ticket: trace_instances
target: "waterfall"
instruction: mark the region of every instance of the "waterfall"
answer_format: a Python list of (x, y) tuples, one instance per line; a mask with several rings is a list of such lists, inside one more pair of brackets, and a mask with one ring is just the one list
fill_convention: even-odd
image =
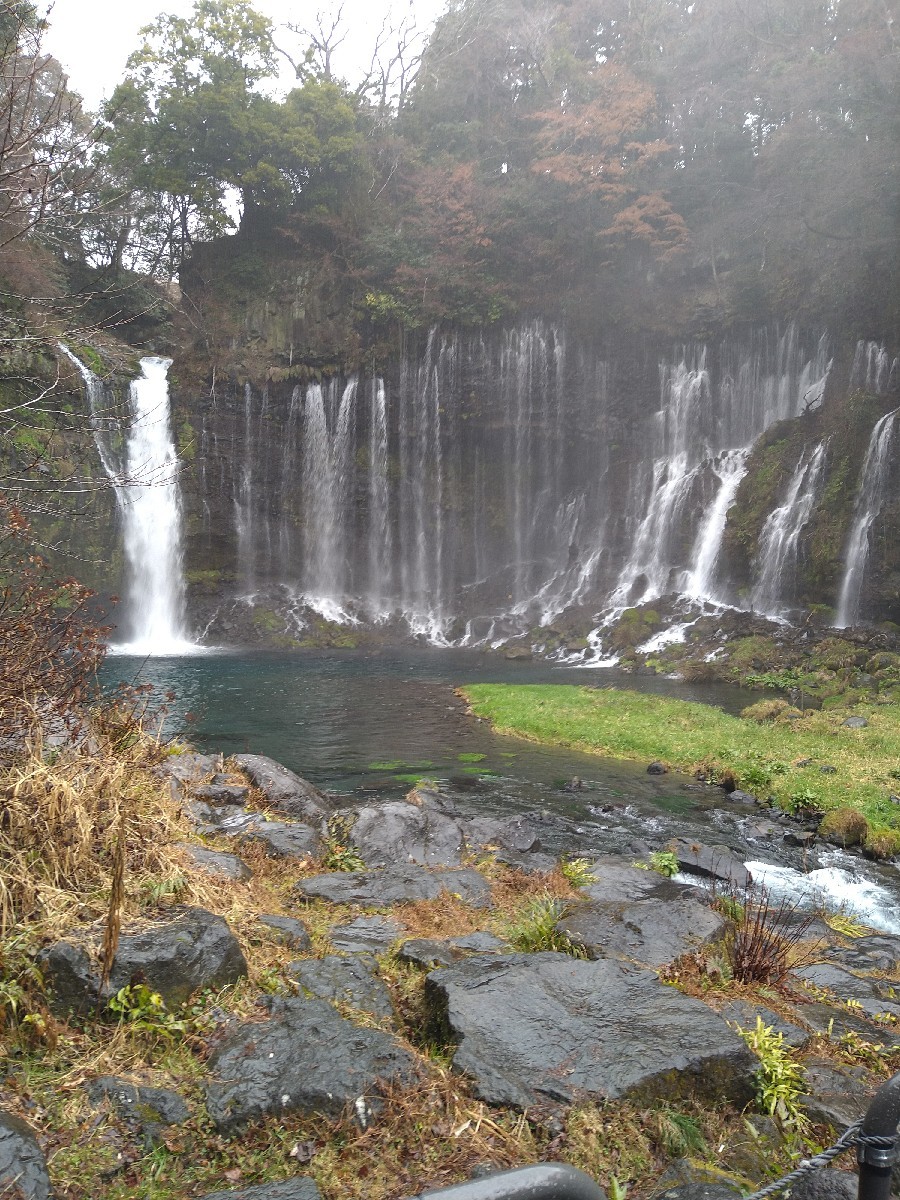
[(390, 520), (388, 435), (385, 385), (382, 378), (373, 381), (371, 388), (371, 411), (370, 415), (368, 512), (369, 520), (368, 548), (369, 588), (369, 609), (374, 620), (384, 619), (390, 613), (392, 546)]
[(898, 369), (898, 359), (891, 360), (885, 347), (876, 342), (859, 340), (857, 344), (851, 372), (850, 385), (852, 389), (861, 389), (873, 394), (880, 395), (888, 393), (896, 380)]
[(132, 640), (111, 647), (120, 652), (147, 655), (183, 654), (196, 650), (184, 632), (184, 582), (182, 566), (180, 501), (178, 479), (179, 464), (171, 430), (167, 375), (171, 360), (151, 356), (140, 361), (142, 375), (129, 386), (130, 423), (121, 457), (109, 440), (108, 396), (103, 385), (66, 347), (60, 347), (77, 366), (84, 380), (90, 408), (91, 423), (101, 463), (113, 486), (122, 520), (127, 571), (125, 612)]
[(870, 547), (869, 532), (885, 502), (885, 488), (890, 460), (890, 452), (895, 422), (900, 409), (896, 409), (881, 418), (873, 428), (862, 469), (860, 487), (844, 555), (845, 569), (839, 593), (835, 626), (841, 629), (858, 622), (860, 616), (861, 596)]
[(349, 561), (346, 540), (346, 524), (349, 506), (348, 487), (357, 381), (354, 376), (340, 391), (333, 383), (324, 388), (318, 383), (307, 386), (304, 409), (303, 442), (304, 560), (303, 589), (306, 602), (329, 619), (345, 618), (344, 607), (349, 589)]
[(810, 456), (804, 452), (789, 482), (783, 503), (769, 514), (760, 536), (758, 557), (759, 571), (750, 602), (754, 610), (774, 618), (785, 616), (785, 598), (792, 595), (801, 532), (809, 520), (816, 499), (825, 457), (826, 443), (820, 443)]
[[(650, 445), (652, 469), (629, 504), (643, 513), (631, 536), (630, 550), (608, 602), (612, 608), (651, 601), (675, 586), (694, 599), (709, 599), (727, 516), (755, 440), (773, 423), (819, 405), (831, 365), (826, 338), (820, 338), (813, 354), (805, 359), (796, 328), (792, 325), (771, 349), (766, 343), (737, 355), (725, 346), (717, 380), (713, 382), (706, 346), (687, 348), (675, 361), (660, 364), (660, 406), (654, 415)], [(710, 473), (719, 481), (711, 502), (703, 501), (704, 483)], [(691, 568), (683, 569), (685, 537), (689, 537)]]
[(747, 471), (749, 452), (747, 448), (725, 451), (712, 467), (719, 484), (714, 501), (708, 508), (699, 528), (691, 555), (694, 568), (685, 574), (680, 589), (686, 597), (701, 600), (715, 600), (713, 589), (716, 568), (729, 509), (735, 500), (738, 488)]
[[(243, 451), (237, 476), (233, 503), (237, 543), (238, 574), (241, 586), (247, 595), (252, 595), (255, 588), (255, 558), (256, 554), (253, 504), (254, 488), (252, 418), (252, 392), (248, 382), (244, 386)], [(233, 446), (233, 456), (237, 462), (237, 446)]]

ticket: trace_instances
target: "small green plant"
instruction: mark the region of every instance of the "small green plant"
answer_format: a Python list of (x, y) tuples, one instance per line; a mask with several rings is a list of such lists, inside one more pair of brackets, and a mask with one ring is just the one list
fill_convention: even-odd
[(488, 756), (483, 753), (465, 752), (457, 754), (457, 759), (461, 762), (474, 764), (482, 761)]
[(845, 911), (822, 914), (824, 921), (834, 931), (847, 937), (854, 938), (862, 937), (870, 932), (869, 928)]
[(651, 853), (650, 858), (650, 868), (660, 874), (667, 878), (671, 878), (677, 874), (680, 868), (678, 858), (674, 852), (662, 850)]
[(118, 990), (107, 1002), (107, 1009), (122, 1025), (127, 1024), (130, 1028), (172, 1039), (187, 1033), (187, 1022), (176, 1017), (168, 1011), (165, 1002), (160, 994), (151, 990), (145, 983), (127, 984)]
[(589, 860), (582, 858), (565, 859), (560, 860), (560, 870), (571, 885), (577, 888), (586, 887), (598, 881), (592, 870), (592, 865)]
[(322, 865), (326, 870), (334, 872), (351, 872), (363, 870), (366, 865), (358, 853), (349, 843), (353, 820), (345, 816), (335, 815), (329, 819), (327, 833), (323, 841), (323, 850), (321, 856)]
[(708, 1147), (697, 1119), (666, 1105), (653, 1114), (651, 1123), (655, 1139), (668, 1158), (675, 1159), (693, 1155), (707, 1155)]
[(575, 957), (584, 957), (584, 952), (572, 942), (568, 935), (557, 928), (557, 924), (564, 914), (566, 906), (559, 900), (546, 895), (531, 900), (507, 926), (505, 933), (506, 939), (513, 948), (519, 951), (529, 953), (544, 951), (555, 951), (569, 954)]
[(628, 1185), (619, 1180), (617, 1176), (610, 1176), (608, 1190), (609, 1200), (626, 1200), (628, 1192)]
[(801, 816), (817, 816), (823, 811), (821, 797), (818, 793), (808, 788), (802, 788), (791, 793), (782, 803), (785, 810), (794, 815)]
[(757, 1099), (763, 1111), (787, 1125), (797, 1128), (805, 1126), (808, 1122), (800, 1107), (800, 1097), (803, 1092), (804, 1078), (802, 1069), (785, 1046), (783, 1035), (775, 1032), (771, 1026), (766, 1026), (758, 1015), (754, 1030), (738, 1030), (747, 1045), (760, 1061), (757, 1079)]

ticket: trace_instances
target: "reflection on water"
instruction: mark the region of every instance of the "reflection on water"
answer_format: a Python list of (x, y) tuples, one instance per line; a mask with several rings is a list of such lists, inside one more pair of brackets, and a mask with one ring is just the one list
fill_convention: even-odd
[[(766, 861), (794, 869), (766, 880), (800, 894), (805, 871), (821, 870), (817, 883), (825, 899), (848, 900), (846, 886), (826, 848), (809, 855), (755, 830), (759, 813), (729, 806), (717, 789), (699, 789), (682, 775), (647, 776), (645, 763), (620, 762), (494, 734), (487, 724), (471, 717), (453, 688), (472, 682), (568, 683), (628, 687), (713, 703), (736, 713), (748, 700), (738, 689), (681, 685), (673, 681), (533, 663), (510, 662), (474, 651), (429, 649), (373, 654), (322, 651), (297, 654), (223, 654), (205, 657), (134, 659), (111, 657), (104, 667), (104, 682), (153, 683), (161, 697), (170, 690), (177, 696), (168, 718), (168, 732), (185, 736), (200, 748), (231, 753), (249, 751), (273, 757), (325, 789), (356, 802), (375, 795), (402, 795), (418, 775), (436, 779), (450, 802), (465, 813), (510, 813), (546, 808), (578, 822), (569, 843), (546, 844), (548, 852), (645, 854), (680, 836), (729, 847), (746, 860)], [(896, 868), (854, 861), (854, 878), (898, 893)], [(835, 888), (823, 887), (833, 875)]]

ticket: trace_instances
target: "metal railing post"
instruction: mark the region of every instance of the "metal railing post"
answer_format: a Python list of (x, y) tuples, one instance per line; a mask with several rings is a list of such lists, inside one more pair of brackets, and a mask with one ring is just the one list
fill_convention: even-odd
[(447, 1188), (421, 1193), (410, 1200), (488, 1200), (607, 1200), (606, 1193), (588, 1176), (578, 1169), (558, 1163), (546, 1163), (498, 1173)]
[(858, 1200), (889, 1200), (891, 1189), (891, 1177), (892, 1167), (897, 1160), (897, 1136), (900, 1123), (900, 1074), (896, 1074), (880, 1088), (871, 1101), (857, 1139), (857, 1158), (859, 1166)]

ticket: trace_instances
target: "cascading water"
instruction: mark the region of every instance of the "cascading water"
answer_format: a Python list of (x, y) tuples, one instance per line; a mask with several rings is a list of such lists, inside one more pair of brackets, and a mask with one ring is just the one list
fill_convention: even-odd
[(127, 569), (125, 611), (130, 631), (130, 641), (112, 646), (120, 652), (147, 655), (185, 654), (196, 650), (184, 632), (184, 584), (181, 553), (181, 520), (178, 481), (179, 464), (171, 432), (167, 374), (171, 360), (151, 356), (140, 361), (142, 374), (129, 388), (130, 421), (120, 462), (109, 436), (108, 395), (102, 383), (63, 346), (83, 376), (88, 397), (95, 440), (102, 465), (113, 486), (121, 516)]
[(131, 632), (131, 642), (120, 647), (123, 652), (154, 655), (181, 654), (194, 650), (184, 631), (184, 585), (181, 543), (181, 520), (178, 483), (179, 463), (171, 431), (167, 376), (169, 359), (153, 357), (141, 359), (142, 376), (130, 385), (133, 420), (127, 437), (125, 477), (116, 488), (123, 516), (124, 543), (128, 570), (127, 598)]
[[(748, 342), (688, 347), (662, 362), (609, 358), (587, 342), (568, 347), (560, 330), (536, 320), (489, 336), (432, 331), (420, 352), (401, 355), (397, 377), (302, 384), (282, 399), (246, 395), (226, 413), (205, 413), (203, 441), (221, 473), (237, 584), (271, 612), (287, 597), (338, 621), (402, 619), (410, 631), (432, 642), (492, 643), (550, 625), (574, 604), (596, 611), (679, 590), (694, 600), (728, 600), (727, 581), (716, 576), (725, 523), (752, 445), (770, 424), (817, 405), (829, 367), (826, 341), (805, 342), (793, 327), (776, 339), (762, 332)], [(213, 561), (221, 561), (221, 531), (210, 516), (203, 529)]]
[(873, 428), (862, 469), (861, 482), (844, 556), (845, 568), (839, 594), (835, 624), (839, 628), (844, 628), (859, 622), (862, 591), (870, 548), (870, 531), (885, 502), (885, 485), (890, 464), (892, 440), (897, 416), (900, 409), (896, 409), (881, 418)]
[(760, 535), (757, 579), (751, 596), (753, 610), (776, 619), (785, 617), (787, 600), (792, 599), (800, 536), (810, 518), (820, 485), (827, 444), (821, 442), (811, 454), (804, 453), (789, 482), (783, 503), (770, 513)]

